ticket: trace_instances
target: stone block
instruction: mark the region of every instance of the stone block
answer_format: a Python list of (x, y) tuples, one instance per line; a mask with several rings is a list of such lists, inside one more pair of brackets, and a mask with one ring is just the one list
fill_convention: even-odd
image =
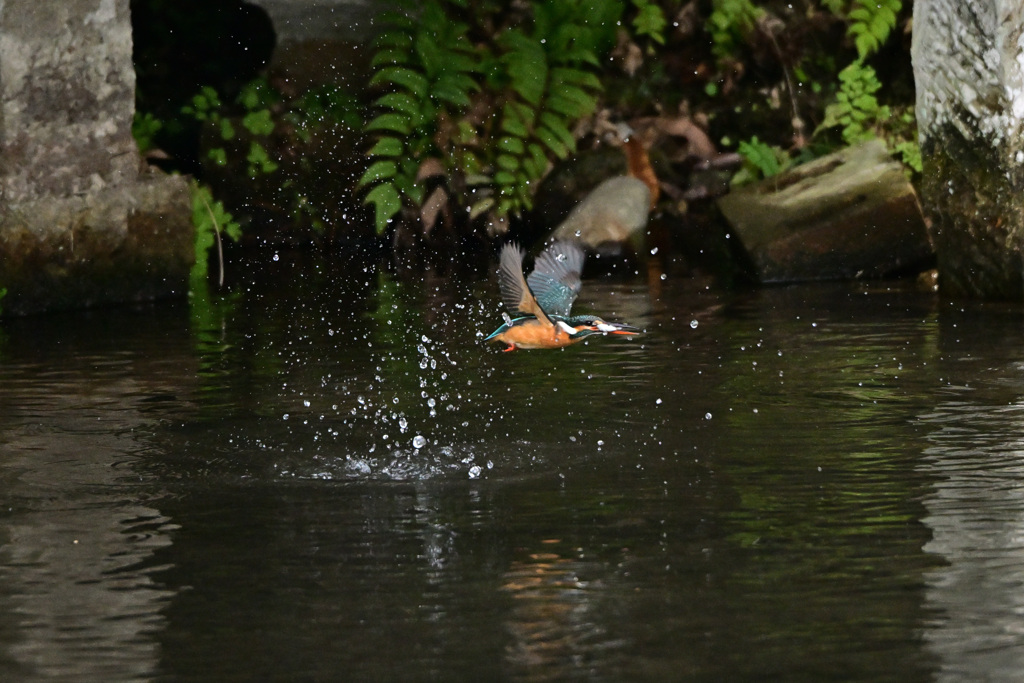
[(185, 293), (194, 248), (188, 185), (184, 179), (145, 170), (131, 134), (135, 81), (128, 0), (66, 0), (42, 3), (37, 0), (5, 0), (0, 5), (0, 287), (8, 290), (0, 305), (5, 314), (23, 314), (47, 310), (143, 300)]
[(718, 200), (719, 208), (750, 259), (760, 282), (768, 283), (884, 277), (926, 263), (933, 254), (916, 194), (899, 163), (890, 157), (882, 141), (875, 140), (823, 157), (756, 184), (734, 190)]

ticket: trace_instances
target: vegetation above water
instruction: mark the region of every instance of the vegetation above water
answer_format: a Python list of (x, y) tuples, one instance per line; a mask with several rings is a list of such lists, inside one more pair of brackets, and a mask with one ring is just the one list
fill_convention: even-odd
[[(262, 76), (226, 90), (208, 83), (179, 104), (176, 113), (146, 108), (153, 100), (141, 82), (136, 132), (141, 147), (175, 150), (163, 166), (195, 173), (224, 203), (197, 193), (198, 251), (214, 249), (221, 234), (239, 235), (239, 226), (284, 225), (318, 239), (334, 240), (370, 229), (381, 233), (400, 223), (452, 222), (451, 229), (462, 235), (505, 224), (531, 211), (538, 185), (554, 164), (596, 139), (599, 121), (631, 121), (643, 116), (683, 117), (699, 126), (722, 151), (736, 150), (745, 162), (734, 183), (767, 177), (845, 145), (880, 136), (911, 171), (921, 170), (913, 113), (913, 84), (908, 50), (909, 11), (900, 0), (818, 0), (799, 3), (745, 0), (682, 1), (678, 0), (548, 0), (516, 4), (505, 0), (430, 0), (401, 4), (379, 18), (366, 94), (332, 84), (301, 92)], [(180, 138), (201, 135), (202, 144), (191, 158)]]

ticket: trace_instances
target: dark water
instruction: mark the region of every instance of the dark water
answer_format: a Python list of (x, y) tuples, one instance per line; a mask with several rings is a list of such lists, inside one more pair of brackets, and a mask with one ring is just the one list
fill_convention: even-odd
[(587, 282), (578, 307), (647, 328), (638, 340), (601, 339), (563, 351), (502, 353), (479, 340), (500, 323), (495, 284), (428, 276), (426, 288), (414, 278), (372, 270), (344, 275), (329, 263), (281, 259), (217, 302), (5, 321), (0, 338), (0, 679), (88, 681), (375, 680), (1020, 681), (1024, 660), (1024, 315), (1021, 307), (943, 302), (906, 284), (808, 286), (729, 295), (687, 278), (669, 278), (657, 294), (641, 282)]

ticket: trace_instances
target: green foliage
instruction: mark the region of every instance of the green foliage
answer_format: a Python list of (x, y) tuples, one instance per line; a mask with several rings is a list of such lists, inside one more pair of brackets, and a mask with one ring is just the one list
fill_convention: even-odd
[(881, 120), (886, 119), (890, 116), (890, 108), (880, 104), (874, 94), (882, 87), (873, 68), (857, 61), (844, 68), (839, 74), (840, 88), (837, 93), (835, 101), (826, 107), (824, 118), (817, 130), (840, 126), (843, 141), (848, 144), (853, 144), (876, 136), (875, 128)]
[[(873, 68), (865, 63), (866, 59), (875, 54), (890, 36), (902, 7), (902, 0), (853, 0), (846, 15), (848, 23), (847, 35), (853, 38), (858, 58), (838, 73), (839, 86), (834, 101), (826, 106), (823, 119), (814, 134), (838, 127), (843, 143), (853, 144), (880, 136), (884, 137), (891, 152), (902, 161), (909, 171), (920, 173), (922, 169), (921, 153), (916, 138), (916, 123), (912, 107), (903, 108), (897, 114), (890, 106), (882, 104), (877, 97), (882, 85)], [(846, 3), (837, 1), (823, 3), (832, 11), (841, 17)]]
[(154, 148), (154, 139), (163, 127), (163, 123), (158, 119), (149, 113), (143, 113), (136, 111), (133, 118), (132, 127), (132, 133), (138, 147), (140, 153), (145, 153)]
[(919, 144), (914, 140), (902, 140), (891, 146), (894, 153), (898, 155), (906, 167), (917, 173), (923, 172), (923, 165), (921, 151)]
[[(373, 137), (369, 164), (357, 186), (368, 189), (363, 201), (374, 206), (376, 229), (381, 232), (406, 203), (417, 207), (423, 200), (423, 189), (416, 179), (425, 161), (438, 160), (450, 178), (462, 176), (471, 190), (471, 216), (489, 213), (499, 218), (531, 207), (533, 188), (553, 160), (565, 158), (576, 149), (572, 126), (595, 110), (601, 84), (595, 73), (601, 54), (613, 45), (615, 25), (624, 10), (621, 0), (545, 0), (524, 5), (524, 13), (505, 26), (507, 12), (494, 3), (475, 7), (469, 16), (474, 26), (459, 20), (462, 2), (429, 0), (414, 11), (409, 2), (401, 3), (406, 13), (389, 13), (384, 18), (387, 28), (376, 41), (371, 85), (387, 90), (373, 102), (378, 113), (363, 129)], [(657, 23), (649, 12), (643, 30), (654, 31)], [(468, 37), (470, 33), (485, 37), (474, 44)]]
[(434, 140), (438, 127), (438, 119), (461, 115), (468, 108), (471, 92), (479, 89), (479, 54), (468, 38), (468, 25), (451, 19), (440, 2), (431, 2), (424, 6), (416, 21), (408, 14), (393, 11), (381, 17), (389, 27), (375, 41), (376, 52), (371, 63), (374, 73), (369, 85), (387, 88), (388, 92), (378, 97), (374, 104), (379, 112), (363, 129), (376, 135), (376, 143), (368, 153), (375, 159), (360, 178), (357, 187), (372, 186), (363, 201), (375, 207), (375, 221), (378, 231), (382, 231), (388, 222), (401, 209), (403, 196), (418, 205), (422, 200), (422, 189), (415, 180), (422, 161), (438, 154)]
[(302, 140), (307, 140), (311, 130), (319, 126), (330, 125), (340, 125), (349, 129), (357, 129), (362, 127), (363, 123), (362, 111), (363, 107), (356, 97), (342, 88), (334, 85), (325, 85), (310, 90), (302, 94), (292, 106), (286, 117), (296, 128)]
[(219, 266), (219, 282), (223, 283), (224, 273), (222, 241), (225, 236), (235, 242), (241, 237), (241, 228), (221, 202), (214, 199), (209, 188), (194, 181), (191, 185), (192, 207), (192, 217), (195, 230), (195, 261), (190, 274), (191, 289), (195, 290), (199, 287), (204, 287), (208, 273), (209, 251), (216, 246)]
[(668, 23), (661, 7), (650, 0), (632, 0), (637, 12), (632, 21), (633, 31), (636, 36), (641, 37), (646, 36), (659, 45), (665, 45), (664, 31)]
[(182, 107), (182, 113), (191, 116), (199, 121), (216, 120), (220, 119), (219, 112), (220, 108), (223, 106), (215, 89), (209, 86), (204, 86), (192, 99), (191, 104)]
[(773, 146), (759, 140), (757, 136), (753, 136), (749, 141), (739, 143), (738, 151), (744, 160), (743, 168), (733, 177), (732, 184), (738, 186), (764, 178), (770, 178), (790, 168), (793, 164), (793, 160), (786, 151), (777, 146)]
[(719, 61), (733, 57), (738, 51), (739, 46), (746, 40), (746, 36), (751, 32), (759, 19), (763, 16), (764, 12), (761, 8), (754, 6), (751, 0), (713, 0), (711, 13), (705, 26), (712, 40), (712, 52)]
[[(253, 137), (268, 137), (274, 132), (276, 125), (270, 107), (281, 99), (272, 90), (264, 79), (256, 79), (242, 88), (234, 103), (245, 112), (241, 119), (241, 124)], [(191, 104), (182, 108), (182, 113), (211, 126), (223, 141), (227, 142), (236, 139), (237, 133), (233, 120), (226, 115), (224, 105), (215, 89), (206, 85), (192, 99)], [(251, 140), (245, 157), (249, 174), (252, 178), (273, 173), (280, 165), (271, 159), (265, 147), (259, 141)], [(229, 150), (222, 145), (207, 149), (207, 159), (220, 167), (229, 164)]]
[(888, 38), (896, 23), (897, 16), (902, 8), (902, 0), (854, 0), (853, 6), (848, 15), (849, 20), (848, 35), (854, 38), (859, 59), (863, 60), (875, 53)]

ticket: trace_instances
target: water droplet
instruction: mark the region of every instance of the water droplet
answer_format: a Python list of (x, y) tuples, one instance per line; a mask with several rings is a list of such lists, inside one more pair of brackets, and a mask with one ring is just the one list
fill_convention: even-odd
[(468, 474), (470, 479), (476, 479), (480, 477), (482, 469), (479, 465), (473, 465), (469, 470)]
[(659, 398), (657, 399), (656, 400), (656, 405), (658, 405), (662, 404), (662, 400), (663, 399)]
[(712, 419), (712, 414), (709, 412), (704, 415), (705, 419), (708, 420)]
[(690, 326), (692, 329), (696, 329), (698, 327), (699, 323), (696, 319), (694, 319), (690, 321)]
[(275, 253), (272, 258), (273, 261), (277, 262), (279, 259), (279, 255), (276, 253)]
[(311, 404), (309, 400), (308, 399), (304, 399), (303, 402), (304, 407), (310, 407)]
[(421, 435), (417, 435), (412, 439), (412, 444), (414, 448), (419, 449), (425, 446), (427, 442), (427, 439)]
[(659, 249), (657, 248), (659, 247), (655, 247), (650, 250), (650, 253), (652, 256), (657, 254)]
[(288, 420), (289, 418), (289, 414), (285, 413), (282, 418), (284, 420)]

